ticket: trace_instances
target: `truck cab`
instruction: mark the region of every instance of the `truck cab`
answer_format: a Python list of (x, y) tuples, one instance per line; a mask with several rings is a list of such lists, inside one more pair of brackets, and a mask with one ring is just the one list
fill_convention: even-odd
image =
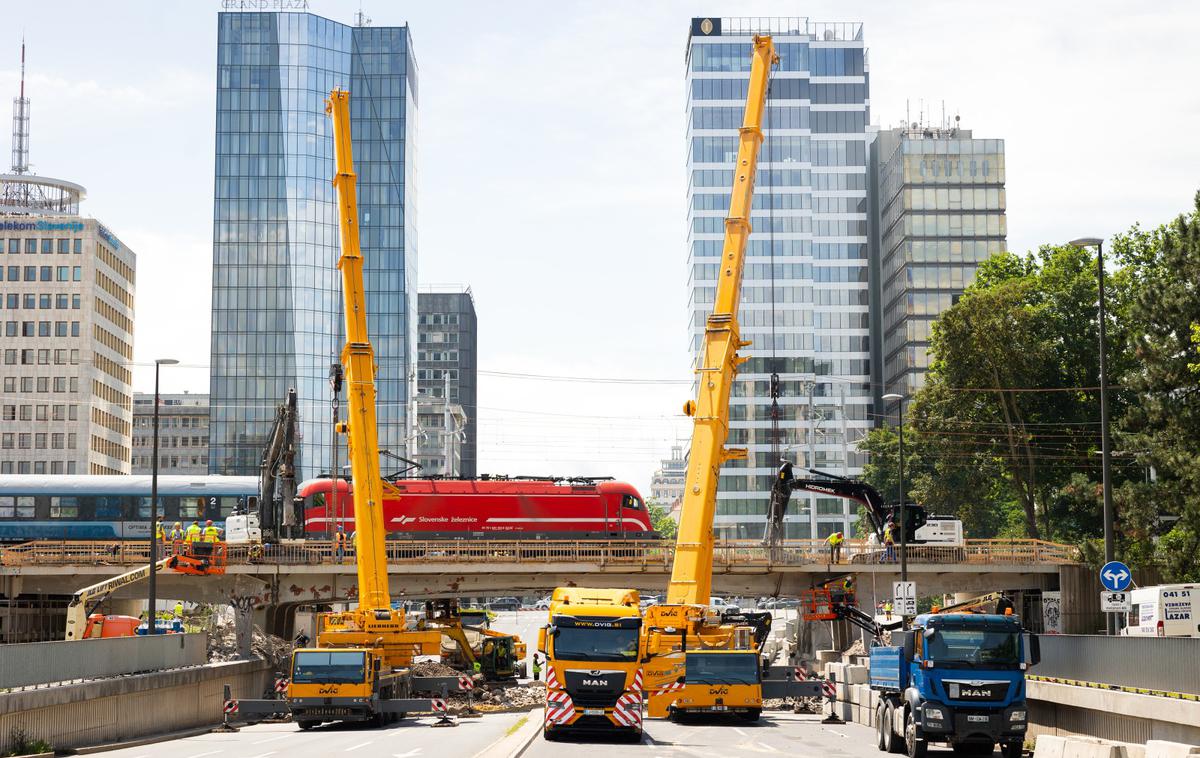
[(636, 590), (600, 590), (572, 587), (555, 589), (550, 605), (548, 624), (539, 631), (538, 649), (546, 656), (546, 705), (543, 737), (552, 742), (565, 732), (619, 735), (638, 742), (642, 734), (642, 675), (641, 618)]
[(685, 653), (685, 673), (682, 690), (675, 695), (656, 696), (673, 700), (667, 707), (668, 716), (677, 719), (689, 714), (730, 714), (747, 721), (757, 721), (762, 711), (762, 681), (759, 654), (753, 650), (690, 650)]
[(309, 729), (322, 722), (339, 721), (371, 721), (380, 723), (386, 719), (380, 707), (380, 700), (406, 696), (406, 692), (395, 692), (396, 686), (404, 680), (383, 670), (380, 651), (369, 648), (305, 648), (294, 651), (287, 693), (288, 705), (294, 719), (301, 729)]
[(900, 645), (875, 647), (870, 650), (870, 686), (882, 695), (875, 719), (880, 750), (900, 748), (912, 758), (921, 758), (930, 742), (944, 743), (958, 749), (975, 750), (988, 755), (998, 743), (1006, 758), (1019, 758), (1026, 733), (1025, 670), (1040, 658), (1036, 637), (1023, 633), (1017, 616), (963, 613), (917, 615), (909, 632), (893, 632), (893, 640), (899, 639)]

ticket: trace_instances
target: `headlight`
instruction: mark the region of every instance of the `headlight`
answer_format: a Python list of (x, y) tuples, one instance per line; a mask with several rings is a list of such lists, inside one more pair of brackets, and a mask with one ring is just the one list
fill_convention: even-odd
[(923, 709), (923, 713), (926, 719), (937, 720), (942, 720), (945, 718), (945, 714), (941, 708), (926, 705)]
[(1025, 721), (1027, 715), (1025, 710), (1013, 710), (1010, 715), (1010, 722)]

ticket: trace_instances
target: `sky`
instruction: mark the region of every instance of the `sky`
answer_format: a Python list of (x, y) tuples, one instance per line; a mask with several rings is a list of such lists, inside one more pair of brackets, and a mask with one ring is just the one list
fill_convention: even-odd
[[(417, 216), (419, 283), (472, 287), (480, 322), (479, 453), (481, 473), (615, 476), (646, 490), (660, 459), (692, 430), (680, 410), (688, 395), (684, 53), (691, 16), (807, 16), (814, 21), (862, 21), (869, 54), (872, 122), (887, 129), (922, 111), (937, 122), (944, 108), (980, 137), (1006, 140), (1009, 249), (1019, 251), (1082, 236), (1109, 236), (1135, 223), (1156, 226), (1188, 208), (1200, 183), (1200, 45), (1200, 4), (1181, 2), (831, 2), (612, 0), (605, 2), (423, 2), (309, 0), (311, 12), (348, 24), (361, 8), (375, 26), (410, 24), (419, 68)], [(27, 94), (32, 100), (31, 164), (36, 173), (78, 182), (89, 190), (82, 212), (100, 219), (137, 253), (135, 389), (153, 391), (153, 359), (169, 356), (182, 362), (162, 372), (163, 392), (208, 392), (217, 0), (109, 2), (11, 2), (0, 46), (0, 93), (17, 94), (21, 35), (28, 44)]]

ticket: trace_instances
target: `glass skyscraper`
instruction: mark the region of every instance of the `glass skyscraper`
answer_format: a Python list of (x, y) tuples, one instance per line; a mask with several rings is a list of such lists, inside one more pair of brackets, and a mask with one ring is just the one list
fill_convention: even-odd
[(408, 27), (352, 27), (306, 13), (229, 12), (219, 14), (211, 358), (210, 472), (228, 474), (256, 473), (277, 406), (294, 386), (301, 402), (297, 475), (307, 478), (330, 468), (332, 448), (329, 366), (338, 360), (344, 338), (336, 199), (331, 183), (334, 167), (331, 128), (323, 104), (333, 86), (349, 87), (369, 328), (379, 368), (377, 382), (380, 447), (403, 455), (416, 331), (415, 127), (417, 102), (417, 71)]
[[(851, 476), (860, 474), (863, 458), (854, 447), (870, 427), (867, 174), (868, 71), (861, 23), (812, 23), (804, 18), (693, 18), (687, 51), (689, 336), (693, 361), (699, 353), (706, 317), (711, 310), (749, 74), (751, 41), (755, 34), (772, 34), (781, 61), (772, 74), (751, 221), (740, 317), (742, 338), (752, 340), (733, 390), (729, 444), (749, 447), (749, 460), (727, 462), (721, 470), (715, 527), (719, 536), (759, 539), (763, 533), (771, 484), (782, 454), (799, 465)], [(858, 510), (848, 500), (797, 493), (785, 521), (786, 538), (822, 537), (851, 527)]]
[(871, 165), (877, 203), (877, 234), (871, 263), (878, 289), (873, 299), (877, 304), (876, 340), (877, 394), (896, 393), (909, 397), (923, 385), (929, 363), (928, 348), (932, 324), (972, 282), (979, 263), (1006, 248), (1004, 140), (973, 138), (971, 131), (944, 125), (936, 127), (913, 123), (907, 127), (880, 131), (871, 149)]

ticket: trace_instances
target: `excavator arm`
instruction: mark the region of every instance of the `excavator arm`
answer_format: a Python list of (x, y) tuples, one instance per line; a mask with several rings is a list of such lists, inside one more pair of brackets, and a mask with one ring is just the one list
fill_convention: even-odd
[[(286, 401), (277, 407), (276, 417), (260, 465), (260, 525), (267, 541), (275, 541), (282, 535), (282, 531), (296, 526), (293, 503), (296, 492), (295, 465), (295, 435), (298, 418), (296, 390), (292, 388), (288, 390)], [(277, 509), (276, 502), (277, 493), (282, 506)]]
[[(865, 482), (846, 478), (811, 469), (811, 473), (818, 474), (820, 478), (793, 478), (791, 465), (785, 462), (779, 471), (771, 490), (771, 516), (775, 523), (775, 533), (779, 532), (778, 527), (782, 522), (791, 493), (796, 490), (806, 491), (849, 499), (862, 504), (865, 508), (874, 533), (882, 545), (885, 541), (885, 530), (889, 520), (899, 522), (899, 505), (885, 505), (883, 498), (877, 490)], [(906, 508), (908, 525), (908, 538), (911, 542), (915, 531), (925, 524), (927, 518), (924, 507), (910, 503)]]

